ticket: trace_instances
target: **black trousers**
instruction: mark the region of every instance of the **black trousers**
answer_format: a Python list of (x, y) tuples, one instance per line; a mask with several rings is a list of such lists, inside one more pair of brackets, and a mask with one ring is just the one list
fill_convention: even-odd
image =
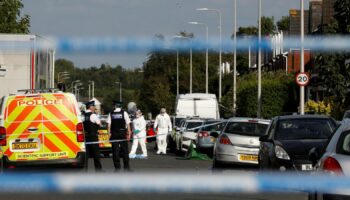
[[(116, 170), (119, 170), (121, 168), (120, 157), (123, 159), (123, 165), (124, 169), (130, 169), (129, 160), (129, 156), (128, 141), (124, 141), (120, 142), (112, 142), (112, 146), (113, 160), (114, 166)], [(122, 130), (115, 131), (111, 131), (112, 133), (110, 140), (125, 140), (126, 138), (125, 134), (125, 130), (121, 129)]]
[[(94, 160), (94, 165), (96, 170), (98, 170), (102, 169), (102, 167), (100, 159), (100, 153), (99, 144), (87, 144), (86, 146), (87, 154), (88, 156), (93, 158)], [(86, 137), (86, 142), (94, 142), (98, 141), (97, 135), (96, 137)]]

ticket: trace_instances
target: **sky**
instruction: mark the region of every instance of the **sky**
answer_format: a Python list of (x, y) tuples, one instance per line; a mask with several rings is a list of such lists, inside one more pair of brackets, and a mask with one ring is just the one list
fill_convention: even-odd
[[(191, 25), (186, 22), (195, 21), (206, 23), (209, 28), (209, 37), (219, 37), (219, 31), (218, 27), (219, 21), (218, 15), (214, 12), (210, 12), (196, 11), (196, 8), (204, 7), (216, 9), (220, 9), (222, 16), (222, 32), (223, 38), (229, 38), (233, 32), (233, 27), (234, 23), (233, 18), (233, 0), (23, 0), (24, 7), (21, 14), (27, 14), (31, 16), (31, 33), (42, 36), (65, 37), (107, 37), (126, 38), (124, 37), (151, 38), (157, 34), (162, 34), (166, 38), (170, 38), (181, 31), (193, 32), (195, 36), (204, 37), (205, 33), (204, 27), (196, 25)], [(113, 66), (120, 65), (127, 68), (132, 68), (141, 67), (143, 62), (147, 60), (147, 52), (142, 52), (130, 54), (126, 52), (115, 54), (93, 54), (88, 55), (81, 53), (67, 54), (60, 52), (56, 52), (56, 58), (63, 58), (68, 59), (74, 62), (75, 66), (83, 68), (93, 66), (99, 66), (105, 62)], [(300, 0), (262, 0), (262, 15), (267, 16), (273, 16), (276, 22), (282, 17), (289, 14), (289, 9), (300, 9)], [(253, 26), (257, 25), (258, 10), (258, 0), (237, 0), (237, 27), (244, 26)], [(305, 0), (305, 7), (307, 10), (309, 0)]]

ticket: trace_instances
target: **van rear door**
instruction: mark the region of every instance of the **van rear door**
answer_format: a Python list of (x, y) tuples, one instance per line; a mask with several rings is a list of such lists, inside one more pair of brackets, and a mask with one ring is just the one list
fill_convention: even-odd
[(8, 157), (10, 161), (32, 160), (46, 160), (70, 158), (75, 158), (81, 149), (80, 143), (77, 142), (76, 128), (78, 123), (77, 111), (74, 106), (75, 99), (72, 99), (69, 95), (63, 94), (40, 94), (28, 96), (18, 96), (14, 97), (10, 96), (7, 101), (5, 125), (8, 137), (7, 139), (8, 143), (6, 147), (5, 153)]

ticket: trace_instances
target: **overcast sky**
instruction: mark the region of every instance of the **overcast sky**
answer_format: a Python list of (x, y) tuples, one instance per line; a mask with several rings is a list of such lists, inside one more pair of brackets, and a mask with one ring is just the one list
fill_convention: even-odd
[[(31, 15), (31, 33), (44, 36), (67, 37), (79, 37), (83, 36), (106, 37), (146, 37), (151, 38), (156, 34), (161, 34), (169, 38), (182, 30), (192, 32), (199, 37), (204, 37), (205, 32), (203, 26), (196, 26), (187, 24), (188, 21), (198, 21), (207, 23), (209, 27), (209, 37), (219, 37), (218, 24), (218, 16), (213, 12), (202, 12), (194, 10), (200, 7), (216, 8), (222, 11), (223, 38), (229, 38), (233, 31), (233, 0), (23, 0), (24, 8), (21, 13)], [(132, 68), (141, 66), (146, 58), (146, 53), (109, 55), (88, 55), (80, 54), (68, 55), (57, 52), (55, 57), (70, 59), (79, 67), (99, 66), (103, 63), (108, 63), (114, 66), (119, 64), (123, 66)], [(300, 0), (262, 0), (263, 4), (262, 9), (262, 15), (269, 16), (274, 16), (276, 22), (281, 16), (288, 15), (288, 11), (293, 8), (298, 9), (300, 6)], [(256, 25), (258, 13), (258, 0), (237, 0), (237, 27), (241, 26)], [(308, 0), (305, 0), (305, 8), (308, 8)]]

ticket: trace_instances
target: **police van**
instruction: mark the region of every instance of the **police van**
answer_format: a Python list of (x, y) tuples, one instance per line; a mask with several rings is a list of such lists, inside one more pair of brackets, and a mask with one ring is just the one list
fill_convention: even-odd
[(3, 165), (4, 168), (26, 165), (43, 165), (58, 164), (69, 165), (79, 167), (85, 167), (86, 161), (85, 139), (82, 121), (77, 101), (74, 95), (70, 93), (65, 93), (48, 90), (28, 90), (23, 94), (3, 96), (0, 101), (0, 146)]

